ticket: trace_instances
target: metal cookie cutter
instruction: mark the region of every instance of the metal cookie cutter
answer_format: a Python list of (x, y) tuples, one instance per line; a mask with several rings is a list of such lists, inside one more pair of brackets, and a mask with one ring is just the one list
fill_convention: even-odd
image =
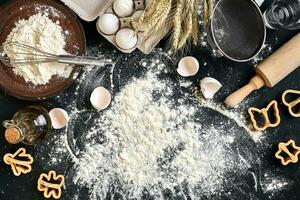
[[(279, 125), (281, 120), (279, 112), (278, 105), (277, 101), (273, 100), (273, 101), (269, 103), (269, 104), (266, 108), (260, 109), (252, 107), (248, 109), (248, 112), (250, 116), (250, 119), (252, 123), (254, 129), (258, 131), (263, 131), (270, 127), (275, 127)], [(263, 115), (264, 120), (264, 124), (261, 126), (258, 125), (258, 121), (255, 118), (254, 113), (256, 112)], [(274, 112), (275, 121), (273, 124), (270, 120), (268, 114), (270, 108), (273, 108)]]
[[(31, 155), (30, 154), (26, 154), (26, 149), (24, 148), (20, 148), (13, 154), (9, 154), (11, 153), (5, 154), (3, 159), (6, 164), (11, 166), (12, 171), (15, 176), (19, 176), (23, 173), (24, 174), (26, 174), (30, 172), (32, 168), (31, 165), (33, 163), (33, 159)], [(25, 157), (26, 159), (26, 160), (24, 159)]]
[(291, 102), (287, 102), (286, 97), (289, 94), (298, 94), (300, 95), (300, 90), (299, 92), (299, 90), (287, 90), (283, 93), (282, 98), (282, 100), (283, 104), (287, 106), (290, 114), (294, 117), (300, 117), (300, 109), (295, 112), (294, 113), (294, 108), (296, 108), (296, 106), (300, 105), (300, 96), (299, 97), (295, 100)]
[[(279, 143), (278, 146), (278, 150), (275, 154), (275, 157), (281, 161), (282, 165), (286, 166), (287, 165), (290, 163), (297, 163), (298, 161), (298, 156), (300, 152), (300, 147), (296, 146), (295, 141), (291, 139), (289, 141), (285, 143), (283, 142)], [(293, 152), (289, 152), (291, 151), (288, 149), (288, 145), (289, 146), (293, 148)], [(283, 157), (281, 154), (283, 151), (286, 155), (287, 153), (287, 157)]]
[(51, 196), (56, 199), (59, 199), (61, 196), (61, 189), (64, 183), (64, 176), (62, 175), (57, 175), (55, 171), (49, 171), (48, 174), (44, 173), (41, 174), (38, 180), (38, 184), (37, 187), (39, 191), (43, 192), (45, 198), (50, 198)]

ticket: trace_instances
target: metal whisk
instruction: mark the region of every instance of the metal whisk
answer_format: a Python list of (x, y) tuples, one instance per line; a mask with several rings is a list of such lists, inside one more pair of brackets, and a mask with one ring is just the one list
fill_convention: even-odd
[[(57, 55), (50, 53), (44, 51), (18, 42), (11, 42), (5, 43), (0, 47), (0, 60), (6, 65), (10, 67), (20, 66), (24, 65), (45, 63), (54, 62), (69, 64), (84, 65), (92, 65), (103, 66), (111, 62), (111, 60), (107, 59), (91, 57), (80, 56), (70, 55)], [(15, 55), (16, 59), (12, 59), (8, 56), (12, 54)]]

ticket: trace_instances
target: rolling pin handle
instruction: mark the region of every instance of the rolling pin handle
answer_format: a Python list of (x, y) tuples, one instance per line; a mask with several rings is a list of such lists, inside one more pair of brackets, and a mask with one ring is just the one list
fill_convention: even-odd
[(225, 100), (225, 104), (230, 108), (235, 107), (246, 97), (253, 91), (259, 89), (265, 85), (268, 87), (272, 87), (275, 85), (292, 72), (300, 66), (300, 58), (299, 54), (300, 50), (300, 33), (299, 33), (290, 40), (290, 41), (285, 44), (270, 56), (257, 66), (256, 71), (257, 75), (251, 79), (251, 81), (245, 86), (231, 95)]
[(250, 93), (261, 88), (265, 85), (264, 81), (258, 74), (251, 79), (249, 83), (229, 96), (226, 98), (225, 103), (227, 107), (232, 108), (236, 107), (239, 103), (243, 101)]

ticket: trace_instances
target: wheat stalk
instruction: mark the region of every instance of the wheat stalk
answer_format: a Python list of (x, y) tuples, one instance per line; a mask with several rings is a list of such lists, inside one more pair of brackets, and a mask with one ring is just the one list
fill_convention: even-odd
[(143, 23), (146, 23), (146, 21), (149, 17), (150, 16), (155, 12), (156, 8), (160, 1), (158, 0), (152, 0), (144, 12), (142, 16), (134, 17), (130, 17), (131, 22), (135, 22), (136, 23), (135, 28), (134, 26), (136, 32), (140, 31), (139, 30), (139, 26), (140, 28)]
[(152, 14), (156, 12), (156, 9), (161, 2), (161, 0), (153, 0), (150, 2), (149, 9), (148, 7), (145, 15), (141, 21), (140, 20), (141, 24), (149, 20), (150, 17), (154, 15)]
[(208, 19), (211, 15), (212, 17), (214, 6), (214, 0), (208, 0)]
[(161, 0), (160, 4), (158, 5), (159, 7), (155, 14), (149, 19), (149, 22), (145, 28), (144, 33), (144, 35), (146, 35), (151, 31), (153, 31), (154, 26), (158, 26), (156, 27), (159, 28), (165, 23), (168, 16), (170, 12), (172, 4), (172, 0)]
[(193, 25), (192, 30), (192, 40), (194, 45), (197, 45), (199, 40), (198, 31), (199, 31), (198, 22), (198, 0), (194, 0), (193, 20), (192, 27)]
[(191, 36), (193, 24), (192, 19), (193, 19), (192, 14), (192, 12), (189, 12), (187, 18), (187, 19), (183, 33), (182, 37), (178, 45), (178, 49), (181, 49), (185, 44), (190, 36)]
[(204, 28), (207, 24), (211, 15), (212, 15), (214, 6), (214, 0), (203, 0), (202, 18), (203, 22), (203, 24)]
[[(173, 32), (172, 39), (172, 47), (174, 50), (178, 50), (182, 48), (187, 42), (191, 38), (194, 45), (197, 45), (199, 39), (198, 36), (199, 27), (198, 20), (198, 0), (151, 0), (150, 4), (147, 8), (143, 15), (137, 18), (132, 18), (137, 24), (135, 28), (137, 32), (142, 25), (144, 32), (143, 34), (146, 38), (151, 32), (156, 32), (166, 24), (170, 20), (172, 23)], [(203, 25), (206, 25), (213, 11), (214, 0), (202, 0), (202, 13)]]
[(160, 29), (165, 23), (166, 25), (167, 19), (168, 17), (172, 7), (172, 0), (167, 0), (165, 9), (164, 10), (161, 16), (159, 21), (158, 22), (155, 26), (156, 26), (155, 29), (156, 31)]
[(172, 46), (174, 50), (177, 49), (181, 32), (182, 13), (183, 4), (183, 0), (177, 0), (176, 9), (173, 20), (173, 41)]
[(203, 26), (206, 26), (206, 24), (208, 20), (208, 9), (207, 0), (203, 0), (202, 9), (202, 16)]

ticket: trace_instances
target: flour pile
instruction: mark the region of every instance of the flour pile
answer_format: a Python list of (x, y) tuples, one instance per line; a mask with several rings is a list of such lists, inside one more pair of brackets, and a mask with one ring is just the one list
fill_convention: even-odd
[[(66, 44), (65, 39), (62, 28), (59, 24), (59, 22), (54, 22), (48, 18), (49, 14), (45, 13), (39, 13), (32, 16), (27, 20), (23, 19), (18, 21), (15, 28), (11, 32), (6, 39), (5, 43), (16, 42), (28, 45), (53, 54), (66, 54), (64, 49)], [(73, 67), (63, 64), (61, 64), (54, 62), (50, 63), (46, 63), (38, 64), (33, 63), (26, 65), (15, 65), (13, 70), (15, 74), (20, 76), (24, 78), (26, 82), (30, 82), (34, 85), (44, 85), (48, 83), (51, 78), (55, 75), (60, 76), (58, 77), (66, 78), (70, 76)], [(40, 56), (36, 55), (28, 55), (33, 53), (29, 51), (25, 51), (20, 48), (11, 48), (9, 47), (4, 49), (4, 51), (8, 56), (12, 60), (22, 60), (24, 59), (29, 60), (36, 59)]]
[(223, 191), (227, 181), (233, 181), (227, 173), (246, 174), (251, 164), (245, 163), (247, 159), (240, 156), (233, 147), (237, 136), (236, 126), (221, 122), (213, 123), (219, 119), (206, 123), (201, 123), (201, 115), (208, 115), (206, 110), (199, 110), (199, 102), (184, 103), (189, 98), (184, 96), (178, 100), (174, 100), (172, 82), (158, 78), (159, 73), (163, 71), (164, 65), (158, 63), (158, 69), (151, 70), (145, 74), (144, 78), (135, 79), (124, 87), (115, 98), (110, 108), (93, 121), (94, 127), (88, 127), (84, 134), (84, 148), (74, 159), (74, 173), (73, 180), (75, 185), (81, 185), (89, 188), (90, 199), (104, 199), (118, 191), (123, 198), (142, 199), (145, 192), (156, 199), (162, 199), (168, 192), (185, 198), (190, 197), (194, 199), (216, 195)]

